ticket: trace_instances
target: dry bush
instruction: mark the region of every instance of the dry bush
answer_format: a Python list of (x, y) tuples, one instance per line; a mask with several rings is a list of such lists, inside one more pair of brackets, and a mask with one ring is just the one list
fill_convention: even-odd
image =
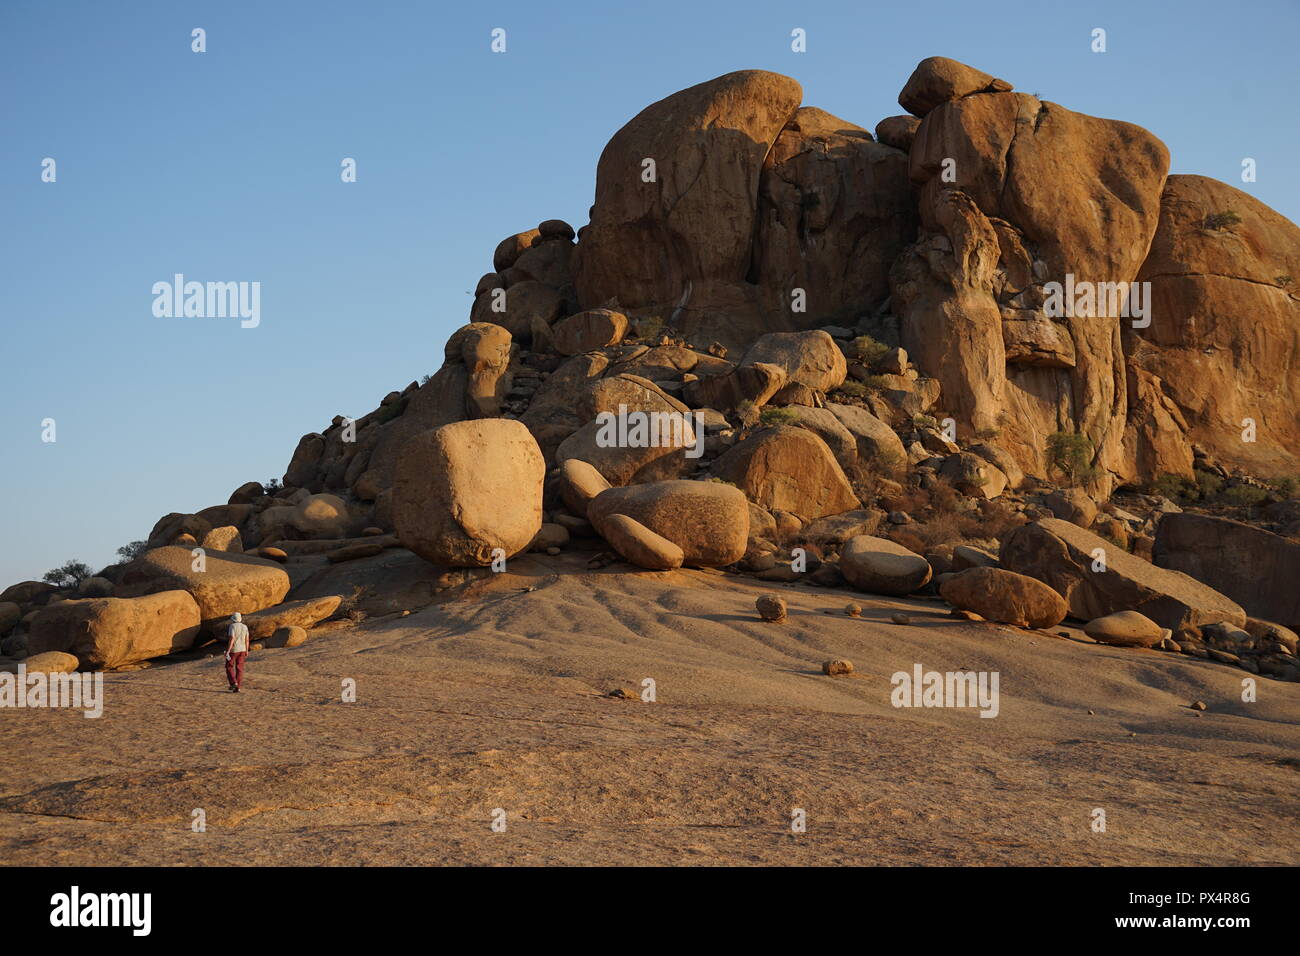
[(1013, 530), (1026, 522), (1025, 516), (1000, 499), (981, 502), (978, 510), (961, 515), (959, 525), (962, 537), (968, 540), (996, 540), (1000, 542)]

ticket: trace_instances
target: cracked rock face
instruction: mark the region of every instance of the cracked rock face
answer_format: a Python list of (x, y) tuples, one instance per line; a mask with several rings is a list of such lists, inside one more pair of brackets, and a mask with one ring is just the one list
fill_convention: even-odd
[[(961, 430), (1002, 429), (1008, 449), (1027, 472), (1045, 473), (1042, 451), (1052, 431), (1080, 431), (1093, 442), (1096, 465), (1126, 474), (1122, 443), (1127, 400), (1119, 315), (1059, 316), (1044, 312), (1050, 282), (1127, 283), (1135, 279), (1157, 225), (1169, 152), (1155, 136), (1132, 124), (1083, 115), (1031, 96), (967, 83), (926, 113), (909, 154), (911, 178), (920, 188), (921, 236), (894, 269), (894, 294), (902, 306), (903, 344), (940, 382)], [(950, 355), (950, 342), (960, 342), (963, 355)], [(1004, 308), (1016, 325), (1003, 329)]]
[[(1294, 451), (1300, 444), (1300, 377), (1295, 370), (1300, 360), (1300, 228), (1241, 190), (1206, 176), (1171, 175), (1163, 194), (1160, 224), (1138, 279), (1152, 282), (1152, 319), (1150, 327), (1125, 334), (1125, 347), (1131, 367), (1160, 380), (1160, 393), (1185, 421), (1187, 437), (1218, 457), (1266, 474), (1294, 470)], [(1242, 441), (1243, 419), (1256, 422), (1256, 441)]]
[(592, 219), (577, 250), (575, 280), (582, 306), (593, 309), (616, 297), (623, 307), (678, 303), (688, 282), (742, 285), (749, 271), (760, 175), (764, 159), (776, 138), (798, 107), (803, 93), (796, 80), (774, 73), (753, 70), (731, 73), (678, 92), (642, 110), (611, 139), (600, 157)]

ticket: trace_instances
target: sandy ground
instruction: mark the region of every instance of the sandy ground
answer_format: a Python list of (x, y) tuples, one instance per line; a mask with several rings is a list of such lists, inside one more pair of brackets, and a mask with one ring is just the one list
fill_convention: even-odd
[[(1176, 655), (1101, 647), (1081, 638), (956, 621), (939, 602), (895, 600), (696, 571), (632, 573), (624, 564), (589, 573), (582, 555), (514, 560), (510, 571), (449, 592), (422, 611), (320, 630), (305, 647), (252, 652), (244, 694), (228, 694), (219, 656), (107, 675), (102, 719), (62, 710), (0, 710), (0, 862), (17, 864), (1300, 864), (1300, 685), (1258, 678), (1258, 702), (1241, 702), (1243, 671)], [(927, 670), (973, 669), (1000, 673), (1000, 714), (987, 720), (971, 709), (896, 709), (890, 703), (890, 675), (919, 663)], [(791, 617), (782, 625), (758, 621), (753, 599), (773, 589), (787, 597)], [(847, 656), (858, 668), (853, 677), (825, 677), (819, 662)], [(656, 702), (606, 696), (620, 686), (639, 695), (645, 677), (655, 681)], [(806, 833), (791, 832), (795, 808), (806, 813)], [(356, 702), (341, 701), (344, 679), (355, 680)], [(862, 619), (842, 614), (848, 600), (863, 604)], [(190, 828), (195, 809), (206, 813), (206, 832)], [(1095, 809), (1105, 810), (1105, 833), (1092, 829)], [(910, 626), (889, 622), (898, 609), (911, 614)], [(496, 809), (505, 810), (505, 831), (491, 827)]]

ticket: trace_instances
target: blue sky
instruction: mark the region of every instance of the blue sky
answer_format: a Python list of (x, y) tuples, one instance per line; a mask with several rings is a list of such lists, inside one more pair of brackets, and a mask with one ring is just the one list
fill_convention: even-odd
[[(120, 544), (145, 536), (159, 515), (222, 503), (239, 484), (281, 475), (300, 435), (324, 428), (335, 414), (363, 415), (388, 392), (437, 369), (446, 336), (467, 319), (472, 290), (500, 238), (552, 217), (585, 224), (599, 151), (614, 131), (647, 104), (681, 88), (736, 69), (762, 68), (795, 76), (811, 104), (868, 128), (899, 111), (895, 98), (919, 58), (952, 56), (1074, 110), (1133, 121), (1157, 133), (1171, 149), (1173, 172), (1203, 173), (1243, 187), (1293, 220), (1300, 219), (1294, 160), (1300, 145), (1293, 95), (1300, 86), (1300, 6), (1293, 0), (1161, 3), (729, 2), (439, 4), (384, 2), (3, 2), (0, 6), (0, 212), (7, 233), (1, 278), (0, 467), (0, 586), (35, 576), (73, 556), (102, 567)], [(261, 282), (261, 325), (244, 330), (236, 319), (156, 318), (151, 287), (179, 272), (192, 279)], [(1244, 156), (1258, 160), (1258, 182), (1239, 183)], [(342, 158), (357, 159), (358, 182), (340, 182)], [(506, 29), (507, 53), (490, 52), (490, 31)], [(1094, 27), (1107, 30), (1107, 53), (1089, 51)], [(807, 30), (807, 53), (791, 52), (790, 31)], [(57, 161), (57, 183), (40, 182), (43, 158)], [(207, 30), (207, 53), (190, 51), (194, 27)], [(45, 418), (56, 420), (57, 442), (40, 440)]]

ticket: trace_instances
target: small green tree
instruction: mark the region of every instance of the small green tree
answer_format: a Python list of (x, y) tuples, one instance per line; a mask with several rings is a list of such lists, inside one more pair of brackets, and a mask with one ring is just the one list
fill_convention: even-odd
[(1097, 472), (1091, 465), (1094, 448), (1092, 442), (1086, 435), (1068, 432), (1055, 432), (1047, 438), (1046, 456), (1049, 468), (1064, 477), (1073, 485), (1079, 485), (1091, 479)]
[(74, 587), (93, 575), (93, 569), (83, 562), (76, 560), (69, 560), (59, 567), (46, 572), (43, 577), (44, 581), (62, 589)]
[(116, 553), (124, 561), (131, 561), (143, 553), (148, 549), (148, 545), (147, 541), (141, 540), (136, 540), (118, 548)]

